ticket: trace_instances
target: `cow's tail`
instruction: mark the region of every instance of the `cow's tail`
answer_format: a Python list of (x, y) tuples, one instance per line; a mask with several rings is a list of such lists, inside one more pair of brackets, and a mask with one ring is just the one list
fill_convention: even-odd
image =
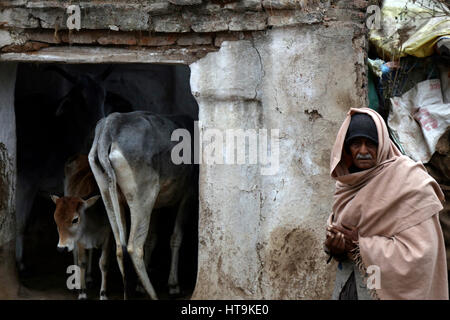
[(114, 212), (117, 228), (118, 226), (120, 244), (122, 248), (124, 269), (124, 287), (126, 293), (129, 293), (129, 288), (127, 285), (127, 279), (131, 272), (133, 272), (133, 266), (127, 248), (127, 230), (125, 222), (126, 220), (120, 207), (117, 185), (117, 180), (115, 172), (111, 164), (110, 157), (112, 142), (112, 138), (108, 128), (113, 127), (114, 116), (109, 116), (104, 121), (103, 129), (100, 133), (97, 145), (98, 155), (99, 162), (105, 171), (107, 177), (109, 193)]
[(118, 226), (119, 236), (121, 246), (126, 246), (126, 226), (122, 223), (124, 217), (121, 216), (121, 212), (118, 197), (117, 184), (117, 180), (115, 172), (111, 164), (110, 159), (110, 153), (112, 144), (112, 140), (110, 132), (107, 128), (111, 128), (111, 117), (108, 117), (105, 119), (104, 130), (100, 133), (99, 142), (97, 145), (98, 149), (98, 155), (99, 161), (106, 173), (109, 192), (111, 198), (111, 202), (113, 209), (115, 213), (116, 225)]

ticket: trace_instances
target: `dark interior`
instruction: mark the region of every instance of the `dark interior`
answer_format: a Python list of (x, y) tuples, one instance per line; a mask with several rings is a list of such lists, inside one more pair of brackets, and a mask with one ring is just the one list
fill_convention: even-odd
[[(36, 171), (53, 173), (52, 168), (42, 168), (39, 163), (40, 152), (54, 152), (53, 157), (60, 160), (68, 157), (73, 150), (58, 146), (68, 143), (66, 139), (72, 128), (60, 128), (51, 123), (61, 102), (73, 88), (75, 84), (54, 70), (57, 68), (69, 75), (78, 76), (88, 75), (95, 78), (104, 73), (109, 72), (104, 84), (110, 94), (107, 98), (120, 106), (132, 105), (135, 110), (147, 110), (162, 114), (189, 114), (194, 120), (198, 120), (198, 106), (191, 93), (189, 83), (190, 71), (188, 66), (178, 65), (124, 64), (109, 65), (69, 64), (61, 65), (20, 63), (18, 67), (15, 93), (16, 109), (16, 127), (18, 139), (17, 156), (23, 166), (36, 166)], [(31, 290), (60, 294), (62, 299), (77, 299), (77, 292), (68, 290), (66, 284), (69, 274), (65, 274), (67, 267), (73, 263), (72, 253), (61, 253), (56, 250), (58, 234), (53, 215), (55, 206), (49, 197), (49, 193), (62, 194), (62, 190), (49, 182), (47, 186), (38, 190), (26, 225), (25, 232), (23, 260), (26, 267), (20, 274), (20, 280), (25, 287)], [(147, 270), (151, 280), (160, 299), (188, 299), (192, 293), (196, 282), (197, 266), (197, 256), (198, 198), (190, 209), (190, 219), (186, 226), (184, 237), (180, 250), (179, 275), (181, 294), (177, 296), (169, 296), (167, 283), (170, 266), (170, 237), (173, 227), (176, 208), (166, 208), (153, 211), (151, 224), (156, 223), (158, 240)], [(109, 299), (123, 299), (123, 285), (113, 249), (110, 258), (107, 295)], [(98, 299), (101, 279), (98, 263), (100, 250), (95, 250), (92, 265), (93, 284), (88, 289), (88, 299)], [(147, 298), (147, 295), (136, 292), (132, 298), (138, 299)], [(198, 188), (198, 175), (196, 181), (192, 181), (192, 188)], [(74, 120), (73, 127), (78, 124)]]

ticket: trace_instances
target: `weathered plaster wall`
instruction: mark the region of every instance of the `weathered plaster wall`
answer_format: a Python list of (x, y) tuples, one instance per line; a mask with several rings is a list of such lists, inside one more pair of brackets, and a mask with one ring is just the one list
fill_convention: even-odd
[(279, 139), (280, 157), (279, 171), (273, 175), (261, 175), (259, 165), (202, 165), (200, 175), (200, 247), (198, 280), (194, 298), (263, 299), (322, 299), (331, 297), (335, 265), (326, 265), (322, 245), (325, 236), (324, 227), (330, 211), (334, 186), (329, 176), (329, 157), (336, 133), (349, 107), (366, 105), (365, 95), (359, 90), (362, 86), (359, 65), (364, 63), (364, 54), (352, 46), (359, 30), (352, 24), (341, 23), (330, 26), (284, 27), (258, 34), (253, 41), (224, 42), (219, 52), (213, 53), (191, 65), (191, 88), (199, 104), (202, 131), (209, 129), (253, 128), (280, 129)]
[(15, 221), (13, 213), (15, 209), (15, 184), (16, 172), (15, 168), (16, 156), (16, 142), (14, 103), (14, 90), (16, 69), (16, 65), (12, 63), (4, 63), (0, 65), (0, 299), (17, 297), (17, 278), (15, 270), (14, 247), (15, 249)]
[(0, 223), (0, 246), (14, 238), (14, 233), (10, 231), (10, 226), (15, 222), (7, 210), (11, 209), (14, 210), (15, 164), (16, 158), (15, 128), (14, 99), (14, 91), (16, 68), (15, 64), (9, 63), (0, 65), (0, 160)]
[(262, 279), (262, 297), (272, 299), (317, 299), (329, 297), (334, 279), (334, 266), (326, 268), (322, 245), (325, 236), (324, 225), (330, 211), (334, 186), (329, 177), (329, 159), (335, 136), (348, 108), (366, 106), (365, 96), (362, 90), (357, 90), (362, 86), (359, 66), (364, 65), (364, 55), (354, 49), (352, 39), (356, 36), (354, 25), (341, 23), (327, 27), (321, 26), (279, 29), (274, 30), (265, 37), (259, 37), (256, 46), (261, 54), (265, 80), (261, 84), (264, 126), (271, 128), (280, 128), (280, 169), (277, 175), (262, 177), (262, 206), (261, 213), (265, 222), (265, 231), (261, 238), (264, 249), (260, 250), (264, 268)]
[(335, 266), (326, 264), (322, 246), (325, 222), (330, 210), (334, 185), (328, 174), (329, 155), (337, 130), (349, 107), (366, 105), (364, 12), (369, 2), (364, 0), (318, 1), (296, 0), (234, 1), (79, 1), (85, 28), (78, 32), (64, 30), (66, 1), (19, 1), (0, 1), (0, 51), (0, 61), (35, 61), (106, 62), (185, 63), (191, 66), (191, 89), (199, 105), (199, 118), (203, 132), (207, 129), (279, 129), (279, 170), (273, 175), (261, 175), (260, 165), (200, 165), (199, 267), (194, 299), (326, 299), (331, 297)]

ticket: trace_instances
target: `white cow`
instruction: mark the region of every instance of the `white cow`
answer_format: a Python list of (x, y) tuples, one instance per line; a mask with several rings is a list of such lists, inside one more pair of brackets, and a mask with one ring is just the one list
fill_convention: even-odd
[[(89, 156), (89, 162), (100, 190), (111, 225), (116, 244), (117, 259), (126, 286), (124, 259), (130, 257), (143, 286), (152, 299), (158, 299), (146, 270), (144, 260), (144, 246), (148, 233), (153, 208), (173, 206), (178, 207), (174, 230), (171, 239), (171, 267), (169, 279), (169, 293), (174, 294), (180, 291), (177, 277), (179, 250), (183, 235), (183, 226), (188, 216), (187, 204), (192, 199), (196, 192), (192, 186), (198, 166), (187, 164), (174, 164), (171, 158), (171, 149), (178, 143), (171, 141), (172, 131), (181, 128), (188, 129), (193, 138), (193, 120), (187, 116), (163, 116), (141, 111), (121, 114), (114, 113), (97, 123), (94, 141)], [(129, 206), (130, 218), (130, 232), (128, 238), (126, 228), (125, 206)], [(151, 253), (146, 251), (147, 261)], [(123, 296), (127, 298), (127, 289)]]

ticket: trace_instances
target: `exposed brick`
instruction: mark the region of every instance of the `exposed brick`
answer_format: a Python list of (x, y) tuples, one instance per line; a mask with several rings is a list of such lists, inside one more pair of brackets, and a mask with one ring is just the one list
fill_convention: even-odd
[(369, 1), (365, 0), (354, 0), (353, 2), (354, 8), (361, 9), (366, 9), (368, 7), (369, 3)]
[(138, 8), (134, 9), (129, 9), (125, 8), (121, 9), (113, 5), (104, 5), (91, 8), (87, 8), (81, 11), (81, 25), (82, 29), (108, 29), (110, 25), (117, 26), (122, 31), (149, 30), (149, 14), (143, 10)]
[(268, 11), (269, 15), (268, 20), (268, 26), (284, 26), (302, 24), (311, 24), (318, 23), (322, 22), (323, 18), (323, 14), (316, 12), (311, 13), (307, 12), (286, 10), (281, 10), (277, 11), (271, 11), (273, 12)]
[[(149, 13), (152, 14), (165, 14), (170, 12), (173, 6), (166, 0), (141, 1), (134, 3), (130, 1), (122, 0), (123, 1), (113, 0), (103, 0), (101, 1), (79, 1), (79, 3), (71, 3), (74, 4), (79, 4), (82, 11), (85, 10), (98, 10), (107, 7), (112, 8), (116, 11), (127, 11), (138, 15), (139, 11), (145, 14)], [(66, 1), (56, 0), (26, 0), (21, 0), (23, 5), (27, 8), (58, 8), (64, 10), (71, 2), (67, 0)], [(0, 6), (5, 1), (0, 0)]]
[(230, 18), (228, 13), (224, 12), (225, 13), (219, 14), (206, 15), (196, 16), (191, 18), (192, 22), (191, 27), (193, 31), (198, 32), (213, 32), (224, 31), (228, 30), (228, 22)]
[(183, 32), (190, 32), (190, 26), (189, 22), (184, 19), (181, 15), (177, 14), (178, 15), (170, 15), (158, 16), (152, 17), (152, 30), (159, 32), (168, 32), (172, 33)]
[(61, 32), (59, 37), (62, 41), (66, 43), (79, 44), (93, 44), (97, 43), (99, 38), (106, 35), (105, 34), (105, 33), (101, 31), (78, 31), (78, 32), (74, 30), (73, 31), (69, 31), (65, 30), (67, 31)]
[(178, 36), (170, 35), (156, 35), (154, 36), (141, 36), (138, 40), (138, 45), (143, 46), (159, 46), (172, 45), (176, 43), (177, 37)]
[(26, 4), (27, 0), (0, 0), (0, 9), (1, 7), (16, 6), (21, 6)]
[(262, 9), (261, 1), (259, 0), (243, 0), (235, 2), (226, 4), (223, 8), (228, 9), (235, 11), (244, 11), (248, 10), (253, 11), (261, 11)]
[(355, 10), (344, 9), (334, 8), (330, 8), (326, 13), (328, 17), (332, 17), (331, 21), (332, 20), (339, 21), (339, 22), (350, 21), (356, 23), (360, 23), (364, 22), (365, 18), (365, 14), (366, 13)]
[(9, 9), (0, 10), (0, 22), (5, 26), (11, 27), (26, 28), (39, 28), (39, 21), (30, 16), (28, 10), (21, 8), (7, 8)]
[[(212, 1), (190, 0), (175, 0), (171, 1), (159, 0), (138, 1), (114, 0), (81, 1), (81, 31), (71, 33), (69, 38), (66, 25), (67, 14), (64, 9), (71, 1), (45, 0), (10, 0), (8, 7), (0, 9), (0, 27), (8, 28), (27, 29), (28, 40), (54, 44), (69, 41), (73, 44), (86, 44), (144, 46), (165, 46), (177, 44), (181, 46), (214, 44), (218, 46), (227, 39), (235, 39), (237, 35), (225, 35), (227, 31), (243, 32), (264, 30), (269, 26), (285, 26), (302, 24), (325, 23), (332, 21), (348, 21), (352, 19), (359, 21), (364, 19), (362, 11), (365, 6), (378, 0), (335, 0), (330, 8), (328, 2), (321, 0), (216, 0)], [(157, 33), (147, 36), (137, 36), (136, 31)], [(215, 38), (207, 35), (214, 32), (220, 32)], [(40, 33), (35, 31), (48, 29), (49, 33)], [(107, 29), (119, 30), (115, 34)], [(325, 7), (328, 21), (324, 19)], [(191, 32), (196, 32), (201, 34), (192, 36)], [(186, 33), (190, 35), (173, 35)], [(8, 1), (0, 0), (0, 4)]]
[(202, 0), (168, 0), (168, 2), (169, 2), (176, 5), (197, 5), (202, 3)]
[(223, 11), (223, 6), (217, 3), (213, 3), (209, 1), (208, 2), (198, 8), (196, 8), (195, 14), (199, 15), (202, 14), (210, 14), (219, 13)]
[(66, 1), (48, 0), (44, 1), (40, 0), (28, 0), (24, 5), (28, 8), (64, 8), (68, 6), (70, 2)]
[(212, 42), (212, 36), (208, 34), (189, 34), (181, 36), (177, 41), (177, 44), (183, 46), (196, 45), (200, 45), (211, 44)]
[(169, 2), (167, 1), (162, 1), (164, 2), (150, 3), (148, 6), (148, 7), (147, 11), (151, 14), (166, 14), (170, 12), (171, 10), (171, 6)]
[(235, 41), (244, 39), (244, 33), (242, 32), (221, 32), (223, 33), (218, 33), (215, 38), (214, 45), (218, 47), (220, 47), (224, 41)]
[(266, 9), (271, 10), (287, 10), (298, 9), (302, 9), (308, 1), (309, 0), (262, 0), (262, 4)]
[[(118, 26), (120, 30), (124, 31), (143, 30), (148, 30), (149, 24), (148, 25), (149, 16), (147, 12), (139, 8), (118, 8), (113, 5), (99, 5), (95, 7), (81, 8), (81, 29), (107, 29), (109, 25), (113, 25)], [(20, 28), (38, 28), (51, 29), (55, 28), (62, 29), (67, 29), (66, 21), (68, 17), (64, 8), (54, 7), (36, 7), (30, 8), (12, 7), (0, 11), (0, 22), (6, 22), (8, 26)]]
[(266, 21), (267, 17), (265, 13), (261, 12), (254, 13), (250, 12), (245, 12), (247, 13), (233, 15), (229, 24), (229, 30), (231, 31), (260, 30), (264, 30), (267, 25)]
[[(106, 30), (92, 30), (75, 32), (77, 31), (69, 32), (66, 29), (55, 34), (53, 31), (42, 30), (38, 32), (32, 30), (26, 33), (26, 39), (36, 41), (53, 44), (63, 43), (82, 44), (93, 44), (98, 43), (102, 45), (124, 45), (131, 46), (135, 45), (144, 46), (163, 46), (175, 44), (179, 36), (175, 34), (167, 35), (143, 35), (136, 32), (113, 32)], [(201, 44), (205, 43), (204, 39)]]
[(98, 38), (98, 43), (102, 45), (136, 45), (137, 41), (136, 36), (132, 33), (121, 33), (123, 32), (118, 33), (114, 32), (106, 35), (104, 35)]
[(355, 0), (351, 1), (337, 1), (336, 4), (336, 8), (344, 9), (348, 9), (365, 10), (372, 2), (372, 4), (376, 3), (376, 1), (358, 0)]
[(21, 45), (12, 45), (6, 46), (1, 49), (1, 52), (7, 53), (8, 52), (26, 52), (37, 51), (45, 47), (49, 47), (49, 44), (39, 42), (29, 41)]

